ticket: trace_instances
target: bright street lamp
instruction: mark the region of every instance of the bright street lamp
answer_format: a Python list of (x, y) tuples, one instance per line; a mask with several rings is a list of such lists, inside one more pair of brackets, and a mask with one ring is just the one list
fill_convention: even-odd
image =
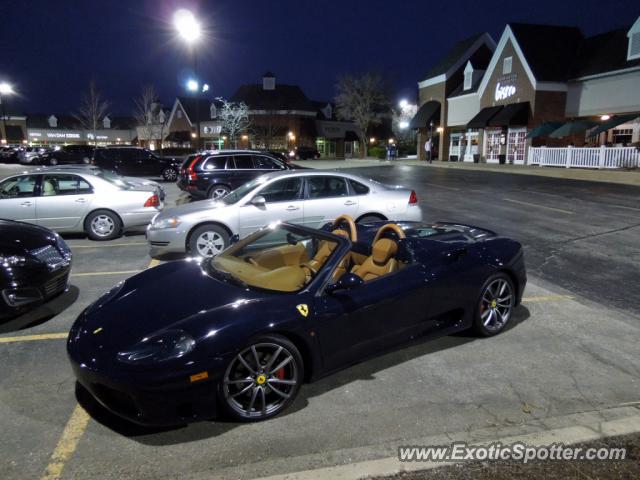
[(174, 25), (179, 35), (189, 44), (195, 43), (201, 37), (201, 30), (199, 22), (198, 22), (191, 11), (183, 9), (179, 9), (173, 16)]
[(408, 101), (405, 99), (401, 99), (399, 103), (399, 107), (402, 109), (406, 108), (408, 105)]
[(192, 79), (191, 79), (187, 81), (187, 89), (192, 92), (196, 92), (198, 89), (198, 83), (196, 80)]
[(400, 122), (399, 123), (399, 127), (400, 129), (404, 129), (408, 128), (409, 124), (409, 122), (407, 121), (402, 121)]
[(204, 85), (203, 83), (202, 92), (204, 93), (208, 91), (210, 87), (209, 86), (209, 85), (205, 83)]
[(12, 86), (8, 83), (7, 82), (4, 82), (0, 83), (0, 95), (10, 95), (14, 93)]

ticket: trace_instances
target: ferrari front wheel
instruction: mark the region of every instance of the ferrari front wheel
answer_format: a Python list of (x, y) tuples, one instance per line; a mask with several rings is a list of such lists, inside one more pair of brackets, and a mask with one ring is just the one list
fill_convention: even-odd
[(501, 332), (507, 325), (512, 315), (515, 304), (515, 289), (512, 280), (507, 274), (500, 272), (488, 278), (482, 287), (474, 317), (474, 330), (479, 334), (486, 337), (495, 335)]
[(220, 391), (220, 399), (227, 412), (233, 419), (243, 421), (256, 421), (268, 419), (280, 413), (292, 403), (298, 392), (304, 376), (304, 370), (302, 358), (296, 346), (286, 338), (274, 335), (257, 338), (235, 355), (228, 365), (223, 378)]

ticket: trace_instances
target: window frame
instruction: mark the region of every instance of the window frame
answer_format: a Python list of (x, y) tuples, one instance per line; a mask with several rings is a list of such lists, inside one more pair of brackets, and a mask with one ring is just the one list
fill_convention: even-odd
[[(263, 191), (271, 186), (281, 182), (293, 180), (300, 180), (300, 185), (298, 191), (297, 198), (293, 199), (273, 201), (269, 201), (265, 197), (266, 204), (270, 204), (285, 203), (295, 202), (304, 200), (305, 193), (306, 187), (305, 179), (302, 177), (296, 176), (298, 177), (293, 177), (279, 178), (263, 186), (254, 194), (252, 198), (254, 198), (257, 196), (263, 196)], [(250, 204), (251, 200), (247, 203)]]
[[(304, 197), (302, 198), (305, 200), (321, 200), (326, 199), (345, 198), (351, 196), (351, 192), (348, 180), (348, 178), (337, 175), (329, 175), (312, 175), (305, 177)], [(346, 195), (338, 195), (312, 198), (309, 196), (310, 192), (310, 180), (313, 178), (336, 178), (341, 180), (345, 182), (346, 190)]]
[(43, 187), (45, 179), (45, 177), (57, 177), (68, 176), (77, 178), (79, 182), (83, 182), (89, 185), (90, 191), (78, 192), (78, 187), (74, 193), (56, 193), (56, 195), (51, 195), (46, 197), (64, 197), (74, 195), (91, 195), (95, 193), (95, 188), (90, 182), (80, 175), (73, 173), (62, 173), (56, 172), (54, 173), (45, 173), (41, 174), (40, 180), (39, 185), (40, 183), (39, 195), (37, 196), (44, 198), (44, 191)]
[(33, 191), (31, 196), (18, 196), (6, 198), (0, 198), (0, 200), (12, 200), (26, 198), (35, 198), (40, 196), (40, 192), (41, 188), (40, 187), (42, 180), (42, 174), (22, 174), (20, 175), (16, 175), (5, 178), (0, 181), (0, 185), (10, 180), (15, 179), (26, 177), (35, 176), (35, 181)]
[[(503, 57), (502, 73), (503, 75), (507, 75), (512, 73), (513, 69), (513, 56)], [(508, 64), (508, 69), (506, 68), (507, 66)]]

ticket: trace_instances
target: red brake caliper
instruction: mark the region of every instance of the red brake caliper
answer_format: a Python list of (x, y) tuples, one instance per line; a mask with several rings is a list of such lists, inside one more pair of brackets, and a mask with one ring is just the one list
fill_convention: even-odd
[(274, 375), (279, 379), (284, 379), (285, 374), (284, 369), (284, 367), (275, 372)]

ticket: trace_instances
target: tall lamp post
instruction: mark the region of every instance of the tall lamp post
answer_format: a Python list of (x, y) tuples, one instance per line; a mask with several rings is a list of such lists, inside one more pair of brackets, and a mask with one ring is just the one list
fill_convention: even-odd
[[(175, 27), (179, 35), (188, 46), (193, 56), (193, 60), (194, 74), (197, 78), (198, 72), (197, 53), (195, 45), (201, 36), (201, 29), (200, 24), (196, 19), (192, 12), (184, 9), (179, 9), (174, 15), (173, 19)], [(199, 103), (200, 93), (199, 82), (196, 80), (189, 80), (187, 84), (187, 89), (195, 93), (196, 119), (197, 128), (196, 135), (196, 148), (200, 150), (200, 120)]]
[(430, 124), (430, 134), (429, 141), (431, 145), (429, 151), (429, 156), (428, 161), (431, 162), (432, 162), (433, 149), (434, 148), (433, 141), (433, 129), (434, 123), (431, 119)]
[(14, 93), (12, 86), (9, 83), (3, 82), (0, 85), (0, 104), (3, 122), (3, 134), (2, 143), (8, 143), (7, 135), (6, 130), (6, 121), (5, 104), (3, 100), (3, 96), (7, 96)]

